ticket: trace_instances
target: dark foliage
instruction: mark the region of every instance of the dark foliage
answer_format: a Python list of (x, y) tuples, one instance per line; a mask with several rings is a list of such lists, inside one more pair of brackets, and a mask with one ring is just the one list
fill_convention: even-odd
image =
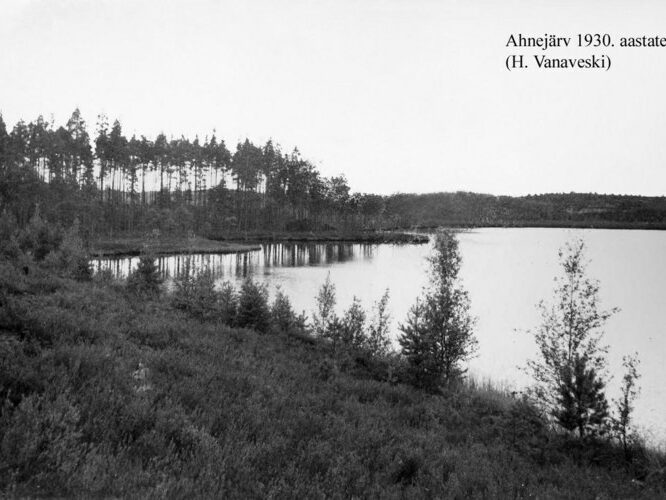
[[(138, 296), (115, 284), (102, 281), (77, 282), (56, 277), (33, 264), (27, 275), (6, 259), (0, 267), (0, 397), (0, 492), (9, 497), (308, 497), (380, 497), (384, 498), (463, 497), (523, 498), (532, 497), (661, 497), (666, 491), (662, 469), (666, 463), (662, 456), (636, 447), (627, 463), (623, 450), (599, 441), (581, 447), (552, 432), (531, 406), (486, 387), (463, 386), (440, 396), (430, 395), (399, 383), (379, 381), (373, 374), (389, 370), (389, 363), (357, 359), (345, 366), (332, 360), (329, 344), (305, 335), (261, 335), (249, 329), (233, 330), (215, 321), (191, 317), (172, 307), (171, 299), (155, 295)], [(257, 297), (256, 289), (246, 297)]]
[[(68, 228), (78, 217), (84, 234), (113, 236), (117, 232), (138, 233), (158, 229), (167, 235), (185, 234), (191, 231), (217, 238), (254, 232), (294, 231), (304, 233), (312, 231), (359, 232), (397, 227), (480, 226), (561, 226), (666, 228), (666, 198), (569, 193), (519, 197), (497, 196), (462, 192), (450, 193), (377, 195), (352, 192), (344, 175), (326, 178), (296, 150), (288, 154), (271, 141), (259, 147), (247, 139), (238, 143), (233, 152), (213, 133), (203, 141), (182, 137), (169, 140), (163, 133), (153, 139), (125, 136), (118, 120), (110, 124), (105, 116), (99, 117), (94, 138), (89, 135), (87, 125), (77, 108), (65, 125), (57, 128), (41, 116), (29, 123), (18, 121), (10, 132), (1, 117), (0, 176), (0, 208), (11, 214), (23, 228), (37, 211), (55, 228), (56, 223)], [(32, 242), (35, 258), (39, 260), (47, 255), (53, 235), (44, 233)]]
[(260, 332), (264, 333), (268, 331), (270, 323), (270, 311), (268, 303), (268, 292), (265, 286), (255, 283), (250, 277), (243, 282), (240, 290), (236, 320), (237, 326), (245, 328), (251, 328)]
[(155, 294), (159, 293), (162, 280), (156, 260), (155, 256), (150, 253), (144, 253), (140, 258), (137, 266), (130, 274), (127, 279), (128, 289), (139, 294)]

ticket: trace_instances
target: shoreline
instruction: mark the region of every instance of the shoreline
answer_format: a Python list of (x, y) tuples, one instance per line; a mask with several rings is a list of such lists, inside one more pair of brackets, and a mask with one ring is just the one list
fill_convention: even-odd
[(137, 256), (149, 249), (154, 255), (187, 254), (195, 253), (204, 254), (217, 254), (244, 253), (252, 251), (261, 250), (261, 245), (216, 241), (203, 238), (175, 238), (171, 239), (167, 238), (151, 241), (145, 238), (134, 238), (101, 239), (91, 245), (90, 258), (126, 257)]
[(400, 232), (386, 233), (357, 234), (309, 233), (305, 234), (293, 233), (275, 233), (271, 234), (261, 233), (242, 235), (235, 234), (205, 238), (199, 237), (191, 239), (185, 238), (163, 238), (153, 241), (140, 237), (122, 237), (105, 239), (101, 238), (90, 244), (90, 258), (127, 257), (142, 255), (148, 248), (154, 255), (187, 254), (221, 254), (244, 253), (263, 249), (261, 244), (288, 243), (341, 243), (364, 244), (424, 244), (429, 241), (429, 237), (425, 235), (411, 234)]
[(429, 237), (422, 234), (409, 233), (404, 230), (391, 230), (389, 231), (343, 233), (331, 231), (315, 232), (260, 232), (243, 234), (213, 235), (208, 236), (212, 240), (217, 241), (271, 243), (326, 243), (391, 244), (424, 244), (429, 241)]
[(662, 231), (666, 230), (666, 223), (636, 223), (606, 222), (577, 222), (555, 221), (551, 223), (545, 222), (523, 223), (519, 222), (513, 223), (487, 223), (479, 224), (457, 221), (450, 221), (437, 225), (424, 224), (422, 225), (418, 224), (411, 227), (410, 230), (419, 231), (432, 231), (443, 227), (459, 229), (504, 228), (508, 229), (519, 228), (567, 229), (600, 229), (623, 230), (647, 230)]

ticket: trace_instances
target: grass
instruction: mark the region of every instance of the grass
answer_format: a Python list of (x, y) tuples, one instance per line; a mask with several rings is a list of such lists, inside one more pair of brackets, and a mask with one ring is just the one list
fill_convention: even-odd
[(332, 357), (328, 345), (303, 333), (262, 334), (195, 318), (172, 307), (170, 299), (156, 296), (136, 297), (119, 282), (74, 282), (29, 265), (28, 273), (0, 261), (0, 491), (7, 496), (65, 496), (284, 498), (661, 498), (666, 495), (665, 456), (639, 448), (628, 462), (618, 448), (604, 443), (582, 445), (548, 429), (530, 406), (485, 383), (473, 383), (434, 396), (403, 384), (385, 381), (384, 366), (354, 356)]
[(141, 254), (148, 245), (154, 254), (180, 254), (203, 253), (217, 253), (215, 254), (246, 252), (261, 249), (261, 245), (223, 241), (216, 241), (199, 237), (190, 238), (182, 237), (170, 237), (166, 236), (149, 240), (142, 236), (99, 239), (90, 243), (92, 247), (91, 254), (95, 256), (124, 256)]

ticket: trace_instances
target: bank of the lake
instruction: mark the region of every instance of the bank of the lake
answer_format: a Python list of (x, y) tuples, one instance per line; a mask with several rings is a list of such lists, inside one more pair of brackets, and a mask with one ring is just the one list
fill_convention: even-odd
[(428, 394), (399, 382), (383, 362), (373, 363), (362, 356), (332, 355), (329, 344), (298, 331), (264, 333), (228, 327), (215, 321), (197, 319), (175, 309), (168, 296), (135, 296), (120, 282), (75, 282), (28, 263), (28, 272), (2, 260), (0, 264), (0, 324), (4, 407), (0, 421), (0, 492), (8, 496), (110, 497), (349, 498), (658, 498), (666, 494), (665, 457), (645, 449), (637, 450), (629, 462), (619, 448), (603, 443), (580, 443), (548, 430), (528, 404), (496, 389), (469, 385), (439, 394)]
[(91, 255), (96, 258), (111, 257), (136, 256), (149, 250), (154, 255), (221, 254), (243, 253), (262, 249), (262, 244), (273, 243), (332, 243), (377, 244), (383, 243), (400, 244), (426, 244), (429, 240), (428, 235), (403, 232), (353, 232), (349, 233), (325, 231), (327, 232), (263, 232), (229, 233), (204, 237), (188, 237), (164, 235), (153, 237), (141, 235), (93, 238), (89, 243)]
[(110, 257), (137, 256), (149, 249), (152, 254), (157, 255), (192, 254), (224, 254), (248, 252), (261, 249), (261, 245), (247, 242), (225, 241), (219, 241), (198, 237), (189, 238), (183, 237), (171, 237), (163, 236), (152, 238), (145, 236), (135, 236), (131, 237), (102, 237), (93, 239), (90, 243), (90, 252), (93, 257)]
[(208, 235), (209, 238), (218, 241), (241, 242), (274, 243), (341, 243), (364, 244), (425, 244), (429, 242), (429, 235), (405, 231), (354, 231), (350, 232), (330, 231), (304, 232), (265, 232), (226, 233), (218, 235)]
[[(599, 279), (604, 308), (617, 307), (621, 309), (606, 325), (604, 342), (610, 345), (609, 367), (612, 378), (608, 391), (610, 399), (617, 397), (623, 372), (622, 355), (638, 352), (641, 363), (641, 393), (636, 403), (635, 422), (651, 443), (666, 445), (666, 427), (663, 419), (666, 403), (663, 381), (666, 376), (663, 355), (666, 345), (662, 317), (664, 283), (666, 279), (666, 233), (658, 231), (539, 229), (496, 229), (465, 230), (459, 234), (463, 263), (461, 269), (462, 282), (470, 294), (472, 314), (478, 318), (476, 330), (480, 345), (479, 356), (471, 361), (470, 369), (480, 377), (508, 384), (518, 391), (530, 382), (521, 368), (536, 354), (533, 338), (528, 332), (541, 322), (535, 303), (552, 298), (553, 278), (559, 274), (557, 250), (569, 240), (581, 237), (587, 242), (590, 277)], [(165, 277), (172, 278), (184, 269), (209, 269), (220, 283), (230, 281), (239, 287), (246, 275), (268, 286), (272, 294), (278, 285), (291, 299), (295, 309), (311, 316), (315, 303), (314, 297), (329, 273), (336, 290), (340, 315), (357, 297), (367, 309), (389, 288), (390, 294), (391, 329), (395, 337), (399, 332), (398, 327), (426, 283), (426, 258), (430, 251), (428, 245), (372, 245), (333, 243), (277, 243), (263, 246), (263, 250), (234, 255), (162, 256), (157, 261)], [(95, 269), (106, 269), (122, 279), (138, 264), (138, 257), (124, 259), (94, 260)]]

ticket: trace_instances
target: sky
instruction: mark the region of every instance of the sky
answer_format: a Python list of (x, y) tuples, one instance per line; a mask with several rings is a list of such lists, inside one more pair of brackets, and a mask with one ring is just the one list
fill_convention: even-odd
[(611, 70), (506, 70), (505, 58), (512, 53), (543, 54), (539, 49), (510, 49), (505, 46), (510, 35), (540, 36), (544, 33), (575, 37), (576, 33), (609, 33), (615, 42), (620, 36), (665, 35), (666, 2), (655, 1), (425, 0), (248, 0), (240, 1), (0, 0), (0, 111), (10, 127), (19, 119), (32, 120), (41, 114), (61, 125), (78, 106), (93, 133), (98, 114), (120, 119), (125, 134), (203, 137), (215, 130), (231, 149), (246, 136), (259, 145), (271, 138), (287, 152), (296, 147), (327, 176), (344, 173), (353, 191), (387, 194), (398, 192), (470, 191), (511, 195), (572, 191), (666, 196), (666, 48), (553, 49), (549, 56), (574, 57), (608, 54), (612, 62)]

